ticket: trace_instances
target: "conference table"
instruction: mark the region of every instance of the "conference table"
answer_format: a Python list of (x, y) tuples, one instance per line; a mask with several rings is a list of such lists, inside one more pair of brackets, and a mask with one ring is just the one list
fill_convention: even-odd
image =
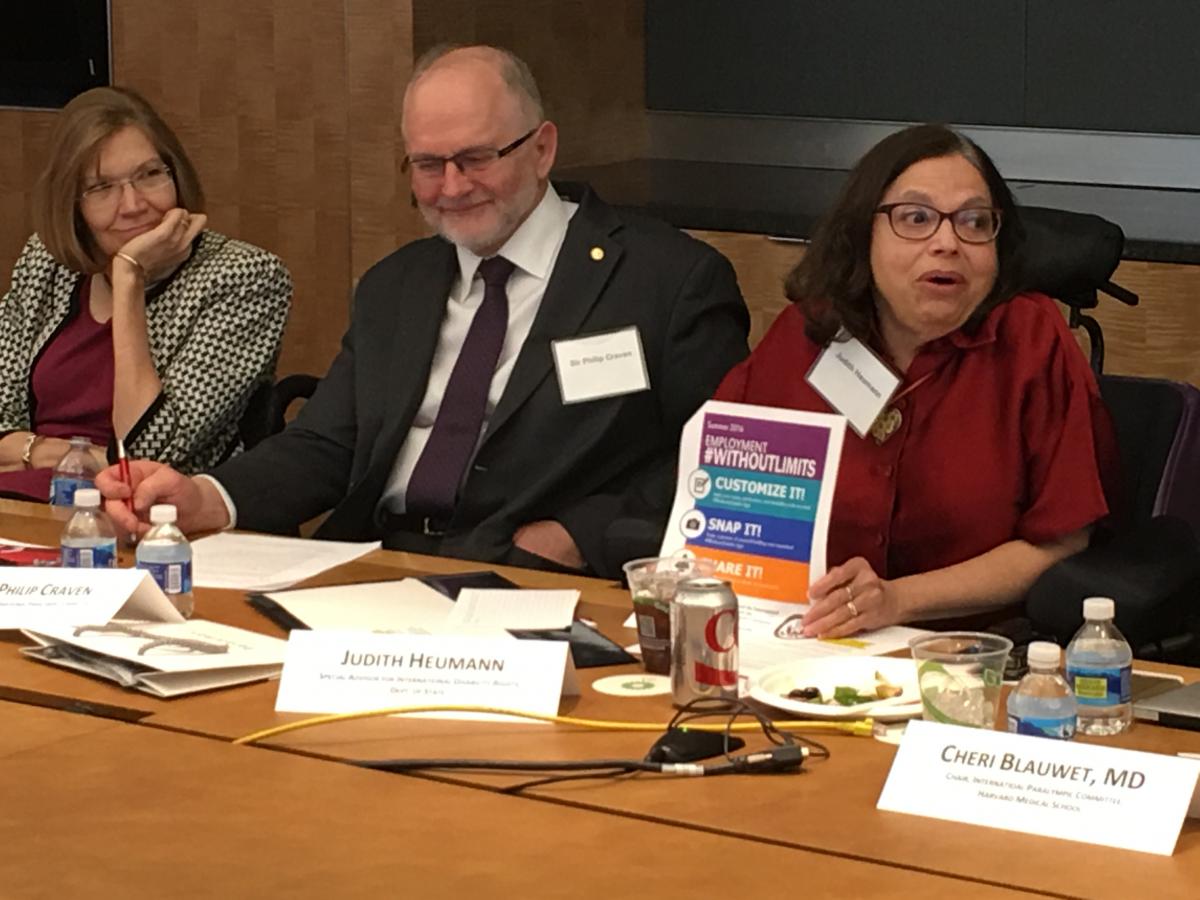
[[(432, 770), (400, 775), (346, 766), (345, 761), (412, 757), (535, 760), (642, 758), (657, 735), (646, 732), (592, 730), (577, 725), (383, 717), (341, 721), (241, 746), (231, 740), (304, 717), (274, 712), (275, 681), (163, 701), (20, 657), (21, 635), (0, 632), (0, 754), (6, 803), (0, 822), (0, 896), (50, 896), (72, 887), (104, 897), (103, 885), (120, 885), (123, 896), (226, 896), (286, 890), (290, 896), (388, 896), (412, 889), (422, 896), (464, 896), (489, 890), (500, 896), (689, 896), (708, 890), (754, 898), (791, 890), (814, 896), (921, 896), (1194, 897), (1200, 890), (1200, 820), (1186, 820), (1173, 856), (1162, 857), (881, 811), (874, 808), (897, 748), (865, 736), (808, 734), (829, 749), (829, 759), (809, 759), (800, 773), (689, 778), (651, 775), (559, 782), (505, 795), (501, 790), (529, 779), (529, 774)], [(631, 643), (628, 593), (612, 582), (489, 566), (524, 587), (578, 587), (581, 614), (619, 643)], [(612, 697), (590, 688), (596, 677), (640, 671), (634, 665), (580, 670), (581, 696), (564, 699), (559, 713), (590, 719), (665, 724), (673, 712), (668, 697)], [(420, 574), (478, 570), (481, 564), (378, 550), (312, 580), (312, 585), (385, 580)], [(196, 616), (278, 636), (284, 632), (251, 608), (240, 591), (196, 590)], [(0, 537), (53, 544), (62, 526), (47, 507), (0, 500)], [(1139, 724), (1112, 744), (1160, 753), (1200, 752), (1200, 734)], [(1200, 671), (1175, 669), (1191, 682)]]

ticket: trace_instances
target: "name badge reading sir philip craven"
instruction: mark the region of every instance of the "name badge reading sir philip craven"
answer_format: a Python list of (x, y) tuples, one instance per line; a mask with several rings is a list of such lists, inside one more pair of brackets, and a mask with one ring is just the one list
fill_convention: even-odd
[(576, 338), (551, 341), (552, 348), (563, 404), (570, 404), (643, 391), (650, 387), (639, 331), (636, 325), (614, 331)]
[(852, 429), (861, 437), (865, 437), (871, 430), (902, 380), (867, 347), (855, 337), (844, 341), (844, 331), (824, 348), (806, 376), (808, 383), (839, 413), (845, 416)]

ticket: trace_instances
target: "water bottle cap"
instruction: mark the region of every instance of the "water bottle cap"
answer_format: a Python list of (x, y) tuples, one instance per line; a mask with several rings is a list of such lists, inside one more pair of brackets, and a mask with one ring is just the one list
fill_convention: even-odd
[(80, 488), (75, 491), (73, 503), (74, 507), (89, 508), (98, 508), (100, 505), (100, 491), (95, 488)]
[(1043, 641), (1036, 641), (1029, 644), (1027, 651), (1027, 660), (1030, 666), (1047, 667), (1057, 667), (1060, 661), (1061, 653), (1059, 646), (1051, 642)]
[(1083, 615), (1086, 620), (1106, 619), (1111, 620), (1115, 613), (1115, 603), (1113, 599), (1101, 597), (1091, 597), (1085, 599), (1083, 605)]
[(177, 511), (175, 506), (171, 504), (158, 504), (152, 506), (150, 510), (150, 520), (152, 524), (174, 523), (177, 518)]

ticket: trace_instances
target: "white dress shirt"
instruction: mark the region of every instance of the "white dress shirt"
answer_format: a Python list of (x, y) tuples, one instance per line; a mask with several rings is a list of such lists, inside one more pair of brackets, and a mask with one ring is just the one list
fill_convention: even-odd
[[(504, 341), (488, 392), (480, 441), (508, 382), (518, 356), (531, 329), (567, 231), (569, 221), (579, 205), (562, 199), (549, 186), (540, 202), (497, 253), (516, 265), (507, 285), (508, 321)], [(404, 497), (408, 482), (430, 435), (461, 348), (475, 314), (483, 300), (484, 284), (477, 271), (481, 258), (469, 250), (456, 245), (460, 273), (449, 295), (428, 379), (427, 389), (396, 459), (379, 506), (394, 513), (405, 512)]]

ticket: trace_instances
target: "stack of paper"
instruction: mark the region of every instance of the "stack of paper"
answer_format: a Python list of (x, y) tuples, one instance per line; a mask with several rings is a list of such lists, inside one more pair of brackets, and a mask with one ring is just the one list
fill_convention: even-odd
[(169, 623), (128, 620), (114, 620), (91, 626), (64, 626), (24, 632), (39, 645), (22, 649), (22, 653), (31, 658), (94, 675), (162, 698), (278, 677), (281, 670), (287, 642), (230, 626), (199, 620)]
[(354, 560), (380, 547), (380, 542), (352, 543), (235, 533), (222, 533), (200, 539), (192, 544), (194, 583), (198, 587), (225, 588), (250, 591), (269, 591), (284, 588), (334, 567)]
[(456, 602), (412, 578), (395, 581), (313, 588), (267, 593), (265, 597), (311, 629), (384, 631), (417, 634), (498, 634), (510, 630), (550, 630), (570, 627), (580, 592), (573, 590), (463, 589)]

